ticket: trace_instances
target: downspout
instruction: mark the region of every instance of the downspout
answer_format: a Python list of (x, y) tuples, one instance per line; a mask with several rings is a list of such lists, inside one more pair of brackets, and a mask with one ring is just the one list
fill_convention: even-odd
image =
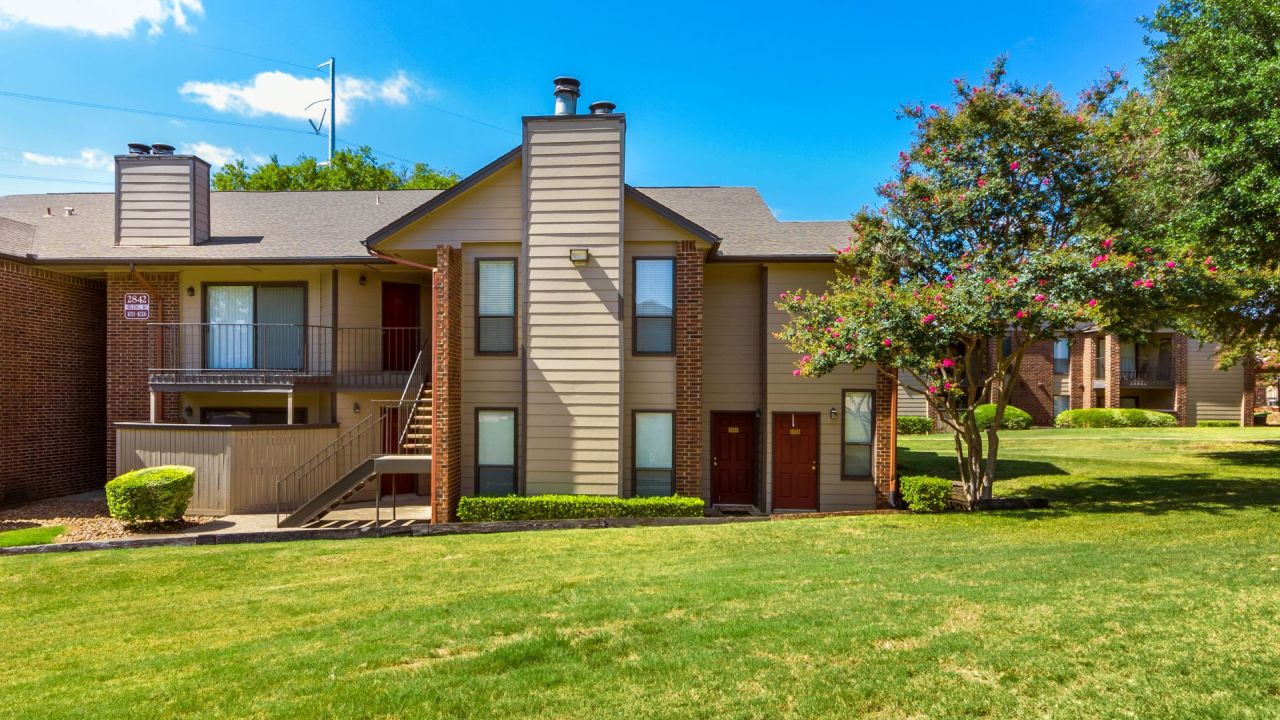
[[(158, 321), (163, 323), (164, 319), (163, 313), (164, 309), (163, 299), (141, 272), (137, 270), (134, 264), (130, 263), (129, 270), (135, 282), (145, 288), (152, 299), (157, 311)], [(163, 393), (152, 391), (150, 420), (154, 423), (157, 417), (162, 414), (163, 402)], [(154, 337), (153, 360), (158, 359), (163, 360), (163, 343), (162, 330), (157, 330)]]

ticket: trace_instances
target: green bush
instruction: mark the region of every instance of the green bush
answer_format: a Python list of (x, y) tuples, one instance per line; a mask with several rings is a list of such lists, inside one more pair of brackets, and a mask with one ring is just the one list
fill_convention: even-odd
[(136, 470), (122, 475), (108, 482), (106, 488), (108, 508), (112, 517), (127, 523), (169, 522), (181, 519), (193, 494), (196, 469), (185, 466), (159, 466)]
[(901, 477), (900, 482), (902, 498), (909, 509), (915, 512), (940, 512), (948, 508), (952, 492), (952, 481), (933, 476), (919, 475)]
[(1055, 425), (1060, 428), (1115, 428), (1138, 427), (1175, 427), (1177, 423), (1176, 418), (1171, 414), (1133, 408), (1116, 409), (1093, 408), (1064, 411), (1056, 418)]
[(604, 496), (581, 495), (538, 495), (532, 496), (480, 497), (465, 496), (459, 499), (458, 516), (462, 522), (607, 518), (703, 517), (705, 503), (699, 498), (673, 496), (669, 497), (622, 498)]
[(928, 434), (933, 431), (933, 421), (927, 417), (919, 416), (899, 416), (897, 419), (897, 433), (904, 435), (919, 435)]
[[(1012, 405), (1007, 404), (1001, 425), (1001, 429), (1014, 430), (1025, 430), (1032, 427), (1032, 418), (1028, 413)], [(973, 412), (978, 428), (983, 431), (990, 429), (994, 421), (996, 409), (996, 404), (983, 404), (976, 407)]]
[(1199, 420), (1196, 424), (1197, 427), (1215, 428), (1234, 427), (1239, 427), (1240, 425), (1239, 421), (1225, 420)]

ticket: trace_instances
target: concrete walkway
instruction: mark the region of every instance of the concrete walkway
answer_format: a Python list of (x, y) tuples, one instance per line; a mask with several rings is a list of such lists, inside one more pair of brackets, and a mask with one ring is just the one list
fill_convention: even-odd
[(330, 512), (321, 519), (302, 528), (280, 528), (276, 526), (277, 516), (273, 513), (258, 513), (227, 515), (177, 533), (163, 534), (147, 534), (147, 537), (178, 537), (192, 535), (270, 532), (343, 529), (404, 526), (431, 521), (431, 509), (428, 496), (421, 496), (414, 494), (399, 494), (394, 499), (395, 510), (393, 520), (393, 497), (382, 497), (380, 510), (373, 501), (347, 503)]

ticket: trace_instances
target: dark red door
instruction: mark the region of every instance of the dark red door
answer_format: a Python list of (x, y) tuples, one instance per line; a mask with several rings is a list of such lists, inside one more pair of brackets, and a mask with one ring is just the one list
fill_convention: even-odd
[[(397, 454), (399, 449), (400, 425), (400, 413), (397, 407), (383, 407), (378, 411), (382, 413), (381, 425), (382, 429), (381, 445), (383, 454)], [(416, 475), (401, 473), (389, 473), (381, 475), (380, 482), (381, 486), (380, 490), (382, 495), (410, 493), (416, 492)]]
[(756, 505), (756, 426), (754, 413), (712, 413), (712, 504)]
[(383, 371), (393, 371), (406, 372), (411, 371), (420, 345), (420, 285), (414, 284), (382, 282), (382, 353)]
[(786, 413), (775, 415), (773, 421), (773, 508), (788, 510), (817, 510), (817, 460), (819, 423), (817, 414), (799, 414)]

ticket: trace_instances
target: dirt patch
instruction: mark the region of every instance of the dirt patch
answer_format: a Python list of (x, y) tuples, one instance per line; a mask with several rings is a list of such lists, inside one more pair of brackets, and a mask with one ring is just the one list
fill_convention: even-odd
[(79, 495), (33, 502), (9, 508), (0, 509), (0, 531), (42, 526), (64, 526), (67, 530), (53, 542), (58, 543), (136, 537), (181, 532), (216, 519), (212, 517), (198, 516), (184, 516), (182, 522), (144, 528), (128, 526), (109, 517), (105, 497), (98, 495)]

